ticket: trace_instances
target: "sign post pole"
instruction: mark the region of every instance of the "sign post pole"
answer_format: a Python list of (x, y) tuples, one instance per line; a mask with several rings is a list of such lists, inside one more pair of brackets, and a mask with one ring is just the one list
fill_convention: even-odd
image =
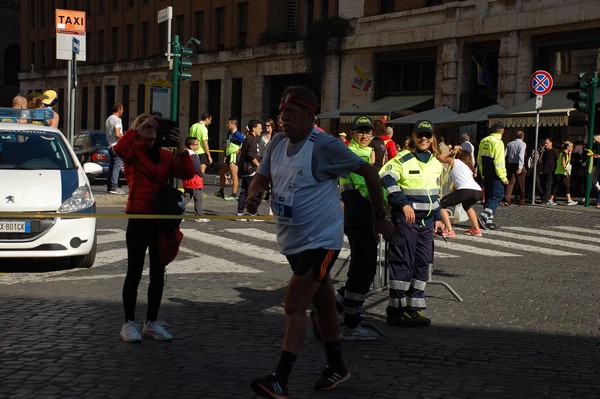
[[(589, 103), (588, 140), (588, 149), (592, 151), (594, 140), (594, 135), (596, 111), (596, 94), (598, 82), (598, 72), (595, 72), (588, 88), (589, 98), (588, 105)], [(590, 200), (592, 185), (593, 157), (588, 155), (588, 167), (586, 181), (586, 188), (585, 207), (590, 207)]]
[(542, 70), (538, 70), (532, 74), (529, 81), (530, 89), (536, 96), (536, 125), (534, 147), (534, 153), (533, 157), (534, 161), (532, 179), (532, 185), (531, 204), (535, 206), (535, 194), (537, 178), (537, 149), (539, 137), (539, 130), (540, 110), (542, 107), (544, 95), (550, 92), (553, 86), (553, 78), (549, 72)]
[(543, 96), (539, 95), (536, 98), (536, 126), (535, 130), (534, 153), (534, 159), (532, 177), (533, 183), (532, 185), (531, 204), (535, 206), (535, 194), (537, 174), (537, 149), (539, 133), (540, 110), (542, 106), (543, 100)]

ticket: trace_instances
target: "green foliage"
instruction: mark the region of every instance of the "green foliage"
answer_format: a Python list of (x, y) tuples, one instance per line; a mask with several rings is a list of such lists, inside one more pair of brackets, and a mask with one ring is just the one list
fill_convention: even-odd
[(316, 75), (322, 74), (324, 67), (324, 58), (329, 45), (333, 45), (333, 50), (338, 54), (341, 50), (341, 40), (354, 32), (354, 29), (349, 20), (338, 17), (330, 17), (318, 21), (308, 27), (304, 41), (304, 46), (307, 58), (309, 62), (309, 71)]

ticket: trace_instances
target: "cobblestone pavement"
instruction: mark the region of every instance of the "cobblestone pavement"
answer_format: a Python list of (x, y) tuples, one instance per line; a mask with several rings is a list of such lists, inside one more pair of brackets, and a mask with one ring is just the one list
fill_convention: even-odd
[[(121, 288), (126, 267), (123, 218), (98, 221), (99, 251), (96, 263), (90, 270), (69, 269), (58, 262), (3, 262), (0, 271), (0, 398), (254, 398), (248, 382), (271, 371), (278, 359), (283, 329), (282, 299), (290, 271), (273, 240), (274, 222), (257, 223), (215, 219), (207, 223), (183, 222), (185, 241), (177, 260), (168, 267), (167, 282), (160, 317), (166, 319), (175, 338), (169, 343), (145, 340), (140, 344), (120, 343), (118, 334), (122, 320)], [(494, 233), (484, 232), (484, 238), (468, 238), (461, 233), (447, 243), (437, 239), (434, 280), (446, 282), (465, 300), (459, 303), (443, 285), (428, 284), (428, 315), (433, 321), (430, 327), (410, 330), (385, 325), (386, 290), (373, 292), (366, 304), (366, 319), (385, 335), (373, 342), (343, 342), (344, 356), (353, 377), (332, 392), (315, 392), (311, 388), (325, 362), (322, 346), (313, 336), (308, 322), (305, 342), (290, 379), (290, 398), (600, 398), (599, 249), (600, 209), (559, 206), (512, 206), (499, 209), (497, 220), (502, 229)], [(207, 185), (206, 214), (235, 214), (235, 204), (214, 197), (215, 185)], [(99, 212), (121, 215), (125, 197), (103, 194), (97, 185)], [(345, 278), (344, 250), (333, 273), (337, 282)], [(138, 298), (138, 318), (145, 313), (145, 275)]]

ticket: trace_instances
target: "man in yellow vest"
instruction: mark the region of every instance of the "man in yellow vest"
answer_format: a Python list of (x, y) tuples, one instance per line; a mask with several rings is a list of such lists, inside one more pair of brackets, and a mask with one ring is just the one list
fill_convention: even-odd
[(386, 311), (388, 325), (412, 327), (431, 325), (431, 320), (420, 312), (427, 307), (424, 292), (428, 277), (429, 265), (433, 260), (433, 242), (434, 232), (441, 231), (443, 225), (439, 205), (440, 181), (443, 167), (436, 157), (438, 152), (432, 122), (422, 119), (416, 123), (407, 149), (402, 151), (384, 165), (379, 173), (383, 187), (387, 192), (387, 201), (391, 208), (391, 218), (396, 230), (392, 238), (388, 243), (387, 259), (389, 268), (389, 301)]
[(485, 229), (495, 230), (499, 228), (494, 222), (494, 216), (505, 191), (504, 187), (508, 184), (507, 174), (505, 164), (505, 147), (502, 138), (505, 126), (503, 122), (497, 120), (492, 127), (492, 133), (480, 141), (477, 160), (478, 168), (484, 183), (484, 194), (485, 200), (483, 212), (477, 217), (482, 228)]

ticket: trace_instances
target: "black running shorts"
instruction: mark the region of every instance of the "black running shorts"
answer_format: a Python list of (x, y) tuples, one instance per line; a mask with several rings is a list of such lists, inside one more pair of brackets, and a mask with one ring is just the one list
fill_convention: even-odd
[(297, 254), (286, 256), (295, 275), (303, 275), (312, 270), (314, 277), (324, 284), (327, 276), (338, 257), (340, 250), (331, 250), (320, 248), (316, 249), (310, 249)]

